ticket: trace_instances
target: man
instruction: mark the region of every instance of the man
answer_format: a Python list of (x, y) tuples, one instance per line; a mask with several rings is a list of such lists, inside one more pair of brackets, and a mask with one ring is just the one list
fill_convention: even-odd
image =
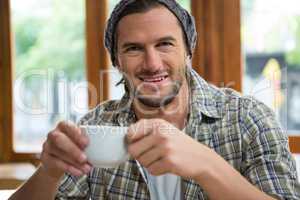
[(42, 164), (34, 175), (14, 195), (11, 199), (168, 199), (254, 199), (300, 199), (300, 186), (297, 180), (295, 164), (289, 151), (287, 138), (282, 132), (271, 111), (263, 104), (249, 97), (242, 97), (231, 89), (219, 89), (206, 83), (189, 65), (196, 39), (195, 27), (192, 17), (173, 0), (121, 0), (112, 13), (106, 30), (105, 43), (111, 55), (112, 62), (123, 75), (126, 93), (120, 101), (109, 101), (100, 105), (84, 117), (78, 124), (109, 124), (117, 126), (129, 126), (127, 137), (128, 149), (131, 159), (115, 169), (106, 169), (94, 168), (89, 164), (83, 150), (88, 144), (87, 138), (81, 134), (78, 127), (62, 121), (49, 135), (44, 145), (41, 158)]

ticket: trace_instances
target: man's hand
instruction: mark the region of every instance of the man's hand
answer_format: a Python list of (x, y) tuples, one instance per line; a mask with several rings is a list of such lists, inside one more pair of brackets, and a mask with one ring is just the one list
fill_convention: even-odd
[(84, 150), (88, 143), (88, 139), (83, 133), (82, 135), (79, 128), (73, 124), (69, 122), (60, 122), (55, 129), (51, 131), (48, 135), (46, 140), (43, 145), (43, 149), (41, 155), (41, 167), (50, 177), (55, 178), (59, 178), (66, 172), (73, 174), (71, 175), (79, 176), (89, 172), (92, 167), (88, 164), (86, 155), (84, 154)]
[(150, 173), (154, 175), (159, 175), (167, 173), (172, 173), (182, 177), (194, 179), (199, 178), (200, 175), (204, 173), (206, 167), (215, 155), (213, 151), (207, 147), (199, 143), (181, 131), (171, 124), (161, 119), (145, 119), (139, 121), (135, 124), (130, 126), (129, 128), (127, 137), (129, 154), (147, 168)]

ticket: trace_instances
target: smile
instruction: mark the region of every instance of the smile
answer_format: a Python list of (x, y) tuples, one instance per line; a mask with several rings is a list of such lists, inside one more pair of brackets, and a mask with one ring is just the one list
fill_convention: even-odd
[(169, 77), (166, 75), (164, 76), (149, 77), (139, 77), (140, 80), (144, 82), (150, 83), (154, 83), (163, 81), (164, 80)]

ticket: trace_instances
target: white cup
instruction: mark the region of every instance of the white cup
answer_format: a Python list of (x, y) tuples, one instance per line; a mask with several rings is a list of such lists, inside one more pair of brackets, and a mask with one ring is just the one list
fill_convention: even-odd
[(107, 168), (113, 168), (117, 167), (124, 162), (129, 159), (125, 137), (127, 133), (127, 127), (107, 126), (93, 126), (87, 125), (89, 126), (80, 126), (81, 131), (88, 136), (89, 140), (89, 144), (85, 150), (88, 160), (94, 167)]

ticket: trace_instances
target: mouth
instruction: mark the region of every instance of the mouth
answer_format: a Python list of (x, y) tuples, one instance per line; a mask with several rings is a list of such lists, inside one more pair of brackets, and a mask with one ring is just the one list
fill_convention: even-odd
[(158, 76), (149, 76), (139, 77), (140, 80), (146, 83), (157, 83), (162, 82), (168, 78), (168, 75), (160, 75)]

